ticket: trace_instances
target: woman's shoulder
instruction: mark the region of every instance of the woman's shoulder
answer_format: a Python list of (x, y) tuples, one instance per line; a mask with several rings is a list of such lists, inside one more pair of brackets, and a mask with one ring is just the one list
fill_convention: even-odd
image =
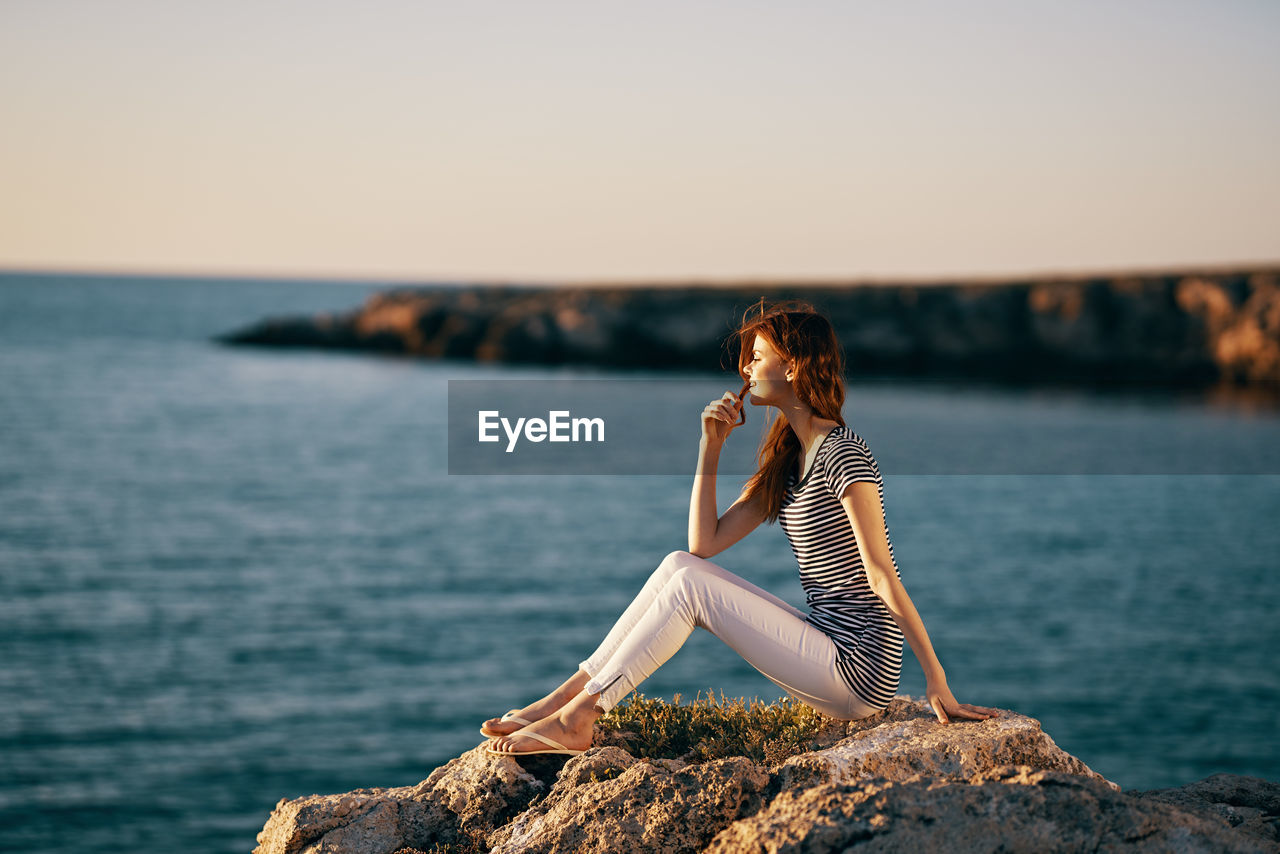
[(830, 432), (824, 448), (829, 453), (834, 449), (842, 448), (846, 450), (853, 447), (863, 451), (869, 450), (864, 439), (850, 427), (845, 425), (837, 425)]
[(842, 425), (833, 428), (824, 444), (823, 453), (824, 461), (833, 459), (852, 460), (874, 464), (874, 458), (866, 442), (861, 435), (848, 426)]

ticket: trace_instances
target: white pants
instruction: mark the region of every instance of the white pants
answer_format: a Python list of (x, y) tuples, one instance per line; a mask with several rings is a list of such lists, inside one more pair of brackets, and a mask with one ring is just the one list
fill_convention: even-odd
[(790, 695), (828, 716), (851, 721), (880, 711), (856, 698), (837, 670), (838, 651), (829, 636), (805, 621), (805, 613), (710, 561), (682, 550), (668, 554), (595, 652), (578, 666), (591, 677), (584, 690), (601, 694), (597, 704), (607, 712), (673, 655), (697, 626), (710, 631), (740, 654), (745, 660)]

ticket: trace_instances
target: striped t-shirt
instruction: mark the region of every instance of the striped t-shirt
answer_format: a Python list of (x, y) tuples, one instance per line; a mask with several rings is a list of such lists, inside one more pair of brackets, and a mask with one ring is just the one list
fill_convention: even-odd
[[(790, 471), (779, 517), (799, 565), (800, 576), (810, 611), (806, 620), (832, 638), (838, 650), (840, 673), (855, 695), (875, 708), (887, 707), (899, 685), (904, 637), (882, 600), (871, 591), (853, 529), (839, 497), (850, 483), (861, 481), (876, 483), (883, 513), (883, 484), (879, 469), (864, 440), (847, 427), (839, 426), (830, 431), (820, 445), (807, 475), (797, 484), (797, 472)], [(889, 548), (895, 574), (900, 577), (889, 540)], [(886, 521), (885, 536), (889, 539)]]

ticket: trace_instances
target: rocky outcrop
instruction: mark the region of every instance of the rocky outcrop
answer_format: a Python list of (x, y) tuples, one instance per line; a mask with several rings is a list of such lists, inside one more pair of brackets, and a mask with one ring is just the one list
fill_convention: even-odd
[(1114, 851), (1259, 852), (1280, 850), (1280, 785), (1255, 778), (1219, 775), (1176, 789), (1126, 793), (1059, 748), (1034, 719), (1008, 712), (987, 721), (940, 724), (923, 702), (899, 697), (885, 713), (847, 724), (834, 744), (767, 767), (740, 756), (697, 763), (677, 759), (639, 759), (615, 744), (604, 744), (566, 762), (554, 757), (511, 758), (488, 755), (480, 745), (438, 769), (418, 786), (281, 800), (259, 836), (255, 854), (385, 854), (435, 850), (513, 852), (698, 851), (831, 852), (863, 847), (870, 851)]
[(364, 852), (391, 852), (406, 845), (461, 844), (482, 836), (495, 827), (501, 826), (527, 807), (531, 800), (546, 791), (548, 783), (525, 771), (515, 761), (495, 761), (479, 746), (435, 770), (427, 779), (413, 787), (360, 789), (342, 795), (314, 795), (294, 800), (281, 799), (259, 837), (256, 852), (278, 854)]
[(1184, 812), (1162, 803), (1133, 798), (1085, 777), (1008, 765), (974, 777), (961, 786), (928, 779), (890, 781), (880, 778), (841, 784), (832, 783), (797, 792), (784, 792), (759, 814), (725, 828), (705, 851), (712, 852), (838, 852), (852, 849), (882, 852), (1065, 852), (1126, 851), (1165, 854), (1172, 852), (1259, 852), (1276, 850), (1276, 842), (1235, 832), (1224, 823)]
[(983, 722), (980, 729), (966, 722), (962, 727), (940, 726), (935, 717), (922, 706), (906, 698), (895, 698), (890, 707), (831, 747), (789, 759), (775, 772), (784, 789), (826, 782), (838, 783), (876, 777), (892, 780), (907, 780), (919, 776), (958, 782), (969, 780), (992, 769), (1008, 765), (1026, 766), (1087, 777), (1117, 789), (1075, 757), (1061, 750), (1035, 719), (1015, 714), (1004, 714)]
[(848, 355), (851, 374), (958, 375), (1018, 381), (1061, 381), (1255, 387), (1280, 391), (1280, 267), (1245, 270), (957, 283), (862, 284), (857, 283), (654, 286), (403, 288), (375, 294), (361, 308), (345, 314), (270, 319), (218, 338), (227, 343), (367, 349), (427, 357), (552, 364), (573, 363), (640, 368), (734, 368), (723, 342), (748, 307), (759, 299), (806, 299), (830, 315)]
[(1226, 773), (1213, 775), (1200, 781), (1175, 788), (1153, 790), (1133, 793), (1135, 797), (1147, 801), (1165, 803), (1183, 811), (1198, 814), (1210, 821), (1224, 821), (1244, 834), (1265, 843), (1277, 843), (1280, 839), (1280, 783)]
[(635, 851), (696, 852), (704, 850), (721, 829), (757, 812), (765, 802), (771, 776), (766, 771), (743, 757), (686, 766), (677, 761), (637, 762), (618, 748), (604, 748), (616, 754), (604, 758), (607, 766), (621, 770), (617, 777), (602, 780), (590, 768), (599, 759), (583, 756), (574, 768), (566, 767), (568, 779), (553, 786), (547, 798), (486, 839), (495, 854), (516, 854), (529, 851), (566, 852), (630, 850)]

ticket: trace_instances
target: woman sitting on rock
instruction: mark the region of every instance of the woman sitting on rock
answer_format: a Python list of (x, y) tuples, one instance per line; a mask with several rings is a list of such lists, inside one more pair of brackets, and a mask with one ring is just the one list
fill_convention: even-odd
[[(759, 449), (760, 466), (731, 507), (717, 519), (716, 476), (720, 451), (739, 420), (745, 402), (730, 391), (703, 409), (700, 444), (689, 515), (689, 550), (668, 554), (598, 648), (567, 681), (544, 698), (484, 724), (490, 752), (506, 755), (581, 752), (591, 746), (594, 722), (673, 655), (697, 626), (712, 632), (787, 693), (832, 718), (855, 720), (884, 710), (898, 689), (904, 634), (925, 672), (928, 702), (943, 724), (952, 718), (987, 719), (998, 711), (955, 700), (922, 622), (900, 579), (884, 519), (882, 479), (865, 441), (843, 423), (844, 357), (831, 323), (808, 304), (783, 304), (745, 318), (739, 330), (739, 370), (753, 406), (774, 406), (779, 412)], [(708, 560), (737, 542), (765, 521), (780, 521), (795, 554), (810, 611), (806, 613)]]

